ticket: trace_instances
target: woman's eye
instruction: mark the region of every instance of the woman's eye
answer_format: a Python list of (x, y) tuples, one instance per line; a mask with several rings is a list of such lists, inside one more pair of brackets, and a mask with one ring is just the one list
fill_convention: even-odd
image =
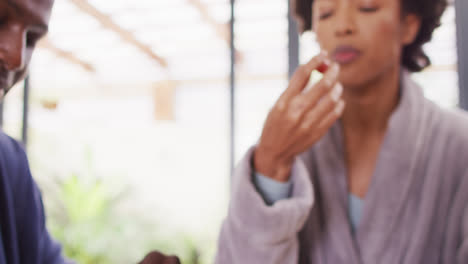
[(377, 11), (380, 9), (377, 7), (360, 7), (359, 10), (364, 13), (372, 13)]
[(321, 14), (320, 13), (319, 19), (322, 20), (326, 19), (332, 16), (333, 12), (326, 12)]

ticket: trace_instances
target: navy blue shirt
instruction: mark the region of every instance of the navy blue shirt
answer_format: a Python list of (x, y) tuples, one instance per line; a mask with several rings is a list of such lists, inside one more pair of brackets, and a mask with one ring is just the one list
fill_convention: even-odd
[(61, 249), (60, 245), (54, 242), (50, 236), (46, 228), (44, 211), (40, 192), (30, 173), (28, 161), (25, 152), (20, 144), (0, 131), (0, 217), (1, 241), (4, 247), (0, 247), (0, 264), (58, 264), (69, 263), (61, 256)]
[(0, 263), (6, 263), (6, 261), (4, 251), (3, 241), (1, 237), (1, 232), (0, 234)]

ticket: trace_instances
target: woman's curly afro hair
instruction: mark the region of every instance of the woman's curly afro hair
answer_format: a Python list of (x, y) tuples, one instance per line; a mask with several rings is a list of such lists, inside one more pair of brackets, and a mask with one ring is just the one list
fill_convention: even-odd
[[(441, 17), (448, 4), (447, 0), (400, 0), (402, 3), (402, 9), (404, 14), (415, 14), (421, 18), (421, 28), (414, 42), (411, 44), (404, 47), (402, 58), (402, 65), (412, 72), (419, 72), (432, 64), (429, 58), (423, 51), (423, 45), (432, 39), (432, 35), (435, 29), (440, 26)], [(307, 31), (312, 29), (312, 4), (314, 0), (290, 0), (292, 3), (293, 16), (297, 19), (299, 28), (301, 32)]]

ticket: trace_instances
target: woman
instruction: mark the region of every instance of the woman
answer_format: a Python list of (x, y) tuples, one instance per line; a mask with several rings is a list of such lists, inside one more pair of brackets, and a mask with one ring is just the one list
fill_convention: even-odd
[[(467, 114), (442, 109), (424, 98), (421, 88), (410, 79), (410, 72), (419, 72), (431, 64), (421, 46), (429, 41), (447, 4), (444, 0), (296, 0), (296, 12), (304, 30), (313, 29), (323, 52), (298, 70), (293, 77), (287, 89), (270, 112), (258, 145), (249, 151), (236, 169), (228, 217), (223, 224), (216, 263), (250, 263), (353, 264), (366, 263), (396, 264), (437, 263), (468, 264), (468, 129)], [(329, 66), (322, 80), (310, 89), (306, 89), (310, 72), (324, 64)]]

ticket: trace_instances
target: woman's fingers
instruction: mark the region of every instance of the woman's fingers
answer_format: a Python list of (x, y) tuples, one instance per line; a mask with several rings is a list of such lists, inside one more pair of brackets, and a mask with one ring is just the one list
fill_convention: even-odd
[(305, 115), (304, 119), (301, 124), (301, 127), (306, 130), (310, 131), (319, 125), (320, 121), (322, 121), (329, 113), (333, 111), (338, 104), (341, 98), (343, 91), (343, 87), (340, 83), (336, 83), (333, 89), (324, 97), (321, 100), (316, 106), (316, 107), (312, 109)]
[(343, 88), (341, 84), (337, 83), (331, 92), (321, 99), (321, 100), (314, 109), (309, 110), (297, 130), (301, 135), (290, 148), (293, 153), (300, 153), (306, 150), (323, 136), (328, 130), (342, 115), (344, 108), (344, 102), (341, 98), (343, 92)]
[(313, 108), (321, 98), (331, 91), (331, 90), (335, 85), (337, 81), (339, 74), (339, 64), (333, 64), (330, 68), (325, 74), (321, 80), (305, 93), (301, 96), (304, 101), (308, 102), (309, 109)]
[[(263, 129), (262, 135), (254, 156), (254, 162), (256, 170), (270, 177), (277, 179), (287, 179), (293, 158), (311, 146), (323, 136), (328, 128), (338, 119), (342, 112), (343, 104), (340, 100), (344, 88), (337, 81), (340, 67), (336, 64), (330, 64), (326, 54), (322, 53), (314, 58), (307, 64), (300, 67), (291, 79), (289, 87), (281, 96), (269, 114)], [(317, 84), (313, 84), (310, 90), (305, 90), (310, 81), (311, 72), (317, 69), (325, 70), (324, 77)], [(327, 126), (325, 129), (320, 126)]]
[(302, 123), (304, 117), (311, 109), (315, 108), (320, 100), (330, 92), (332, 88), (336, 83), (338, 77), (339, 71), (339, 66), (335, 63), (326, 73), (324, 77), (313, 87), (309, 90), (304, 93), (300, 94), (296, 96), (289, 102), (288, 107), (288, 113), (297, 124)]
[(324, 51), (317, 56), (313, 58), (306, 64), (299, 67), (294, 74), (291, 79), (288, 87), (285, 91), (281, 96), (278, 102), (281, 104), (287, 104), (290, 100), (303, 91), (309, 81), (312, 71), (318, 68), (323, 64), (328, 62), (327, 55)]
[(317, 127), (317, 129), (321, 130), (324, 133), (341, 117), (344, 111), (346, 105), (344, 100), (340, 99), (333, 111), (331, 112), (322, 120), (321, 121)]

